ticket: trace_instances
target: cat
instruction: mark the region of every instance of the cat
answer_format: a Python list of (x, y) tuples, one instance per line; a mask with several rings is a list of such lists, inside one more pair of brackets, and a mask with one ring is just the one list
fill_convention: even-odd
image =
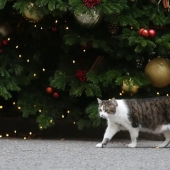
[(117, 99), (113, 98), (110, 100), (101, 100), (97, 98), (98, 102), (98, 106), (99, 116), (102, 118), (107, 119), (107, 123), (108, 125), (105, 132), (102, 142), (97, 144), (96, 147), (102, 147), (107, 144), (116, 133), (121, 130), (128, 130), (130, 134), (131, 139), (131, 143), (127, 145), (127, 146), (132, 148), (137, 146), (137, 139), (139, 132), (139, 131), (148, 132), (156, 134), (158, 134), (162, 133), (165, 137), (165, 141), (157, 146), (158, 147), (166, 147), (170, 142), (170, 97), (159, 97), (144, 99), (127, 99), (115, 100)]

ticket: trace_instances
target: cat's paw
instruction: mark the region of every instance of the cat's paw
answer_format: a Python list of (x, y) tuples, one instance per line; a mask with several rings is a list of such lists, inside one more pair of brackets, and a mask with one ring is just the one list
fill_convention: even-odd
[(101, 143), (99, 143), (95, 146), (98, 148), (102, 148), (103, 146), (103, 144)]
[(127, 146), (131, 148), (135, 148), (137, 144), (135, 143), (131, 143), (127, 145)]

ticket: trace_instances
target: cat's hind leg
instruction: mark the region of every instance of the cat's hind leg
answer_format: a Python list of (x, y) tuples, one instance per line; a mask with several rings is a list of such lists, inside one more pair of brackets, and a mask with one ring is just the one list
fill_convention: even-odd
[(131, 139), (131, 143), (126, 146), (133, 148), (134, 147), (136, 147), (137, 143), (137, 138), (139, 134), (139, 129), (137, 128), (133, 128), (129, 130), (130, 135)]
[(165, 141), (157, 146), (158, 147), (166, 147), (170, 142), (170, 131), (167, 131), (163, 132), (163, 133), (165, 137)]

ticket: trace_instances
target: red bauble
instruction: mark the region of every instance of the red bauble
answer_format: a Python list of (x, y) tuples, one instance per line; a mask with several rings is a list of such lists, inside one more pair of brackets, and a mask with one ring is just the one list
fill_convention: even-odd
[(147, 29), (143, 29), (145, 30), (141, 31), (141, 36), (145, 37), (149, 37), (149, 31)]
[(54, 93), (53, 94), (54, 98), (58, 98), (59, 96), (60, 95), (56, 92)]
[(52, 27), (51, 29), (54, 33), (55, 31), (56, 33), (57, 29), (56, 27)]
[(47, 87), (46, 90), (46, 92), (50, 94), (50, 93), (54, 92), (53, 91), (52, 87)]
[(4, 45), (8, 45), (8, 41), (7, 40), (3, 40), (2, 43)]
[(138, 33), (141, 37), (141, 33), (144, 29), (144, 28), (140, 28), (138, 32)]
[(156, 31), (152, 29), (150, 29), (149, 32), (149, 36), (153, 38), (154, 37), (156, 36)]
[(100, 0), (83, 0), (84, 5), (88, 7), (88, 8), (92, 8), (96, 6), (98, 4), (100, 4)]

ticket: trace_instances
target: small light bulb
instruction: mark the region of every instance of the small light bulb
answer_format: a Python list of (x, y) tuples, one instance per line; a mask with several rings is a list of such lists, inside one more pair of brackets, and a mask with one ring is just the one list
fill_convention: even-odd
[(38, 127), (41, 129), (42, 129), (42, 126)]
[(83, 51), (84, 52), (86, 52), (85, 48)]
[(30, 135), (32, 135), (32, 132), (29, 132)]
[(37, 27), (35, 24), (34, 27)]
[(73, 60), (73, 63), (75, 63), (75, 60)]
[(6, 134), (6, 137), (9, 137), (9, 134)]
[(120, 96), (122, 96), (122, 93), (119, 93)]
[(45, 71), (45, 68), (41, 69), (44, 71)]
[(2, 135), (0, 135), (0, 138), (2, 138)]
[(58, 23), (58, 20), (55, 20), (55, 23)]
[(26, 137), (24, 137), (24, 140), (26, 140)]
[(19, 48), (19, 46), (16, 46), (16, 48)]
[(19, 111), (21, 108), (19, 105), (18, 107)]
[(10, 38), (6, 39), (9, 41), (10, 41)]
[(43, 27), (40, 28), (43, 29)]
[(13, 106), (14, 105), (17, 103), (13, 102)]
[(37, 74), (34, 74), (34, 78), (36, 75)]
[(19, 58), (21, 58), (21, 55), (19, 55)]
[(51, 118), (50, 123), (53, 123), (53, 120)]
[(41, 112), (41, 110), (38, 111)]
[(0, 106), (0, 109), (4, 108), (2, 107), (4, 106)]
[(68, 115), (70, 112), (70, 110), (67, 110)]
[(17, 133), (16, 129), (15, 131), (14, 129), (14, 133)]
[(64, 115), (62, 115), (62, 118), (64, 118)]
[(157, 92), (157, 95), (159, 95), (159, 92)]
[(76, 122), (73, 122), (73, 124), (76, 124)]
[(169, 94), (166, 94), (166, 96), (169, 96)]
[(66, 27), (66, 30), (70, 29), (68, 28), (70, 27)]
[(27, 59), (27, 62), (29, 62), (29, 59)]

